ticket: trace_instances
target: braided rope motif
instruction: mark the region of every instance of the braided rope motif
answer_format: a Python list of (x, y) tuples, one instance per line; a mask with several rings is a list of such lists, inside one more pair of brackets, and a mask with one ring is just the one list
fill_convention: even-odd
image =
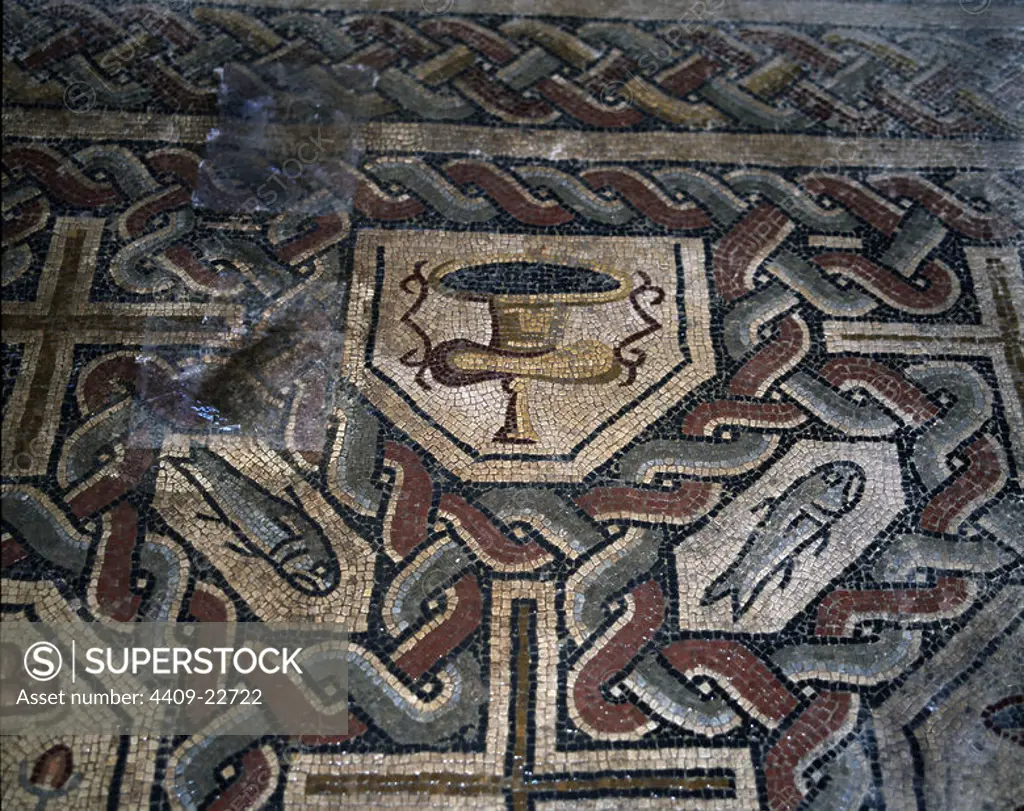
[(1021, 50), (1020, 40), (1010, 33), (979, 40), (965, 36), (954, 45), (961, 60), (953, 67), (937, 51), (933, 36), (914, 31), (887, 36), (827, 28), (720, 27), (702, 22), (640, 25), (623, 22), (500, 20), (490, 18), (282, 13), (203, 7), (182, 10), (129, 5), (106, 11), (71, 2), (53, 4), (33, 16), (14, 3), (5, 13), (11, 32), (12, 103), (68, 103), (74, 110), (110, 109), (208, 113), (216, 108), (212, 69), (228, 61), (299, 60), (318, 67), (317, 81), (327, 90), (340, 88), (335, 70), (358, 62), (379, 72), (377, 87), (351, 103), (362, 117), (412, 120), (627, 128), (648, 122), (679, 129), (717, 128), (871, 134), (905, 132), (916, 137), (1013, 136), (1021, 131), (1021, 119), (1013, 113), (1012, 88), (990, 68), (992, 54), (1011, 56)]

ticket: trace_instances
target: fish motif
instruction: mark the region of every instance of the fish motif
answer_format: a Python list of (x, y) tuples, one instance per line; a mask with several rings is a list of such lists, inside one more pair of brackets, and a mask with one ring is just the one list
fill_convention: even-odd
[(814, 545), (813, 555), (818, 556), (829, 544), (831, 528), (845, 515), (855, 508), (862, 498), (866, 481), (864, 471), (853, 462), (843, 461), (820, 466), (799, 480), (789, 493), (779, 499), (762, 502), (756, 510), (768, 509), (764, 517), (751, 533), (735, 561), (707, 590), (702, 600), (702, 605), (709, 605), (727, 596), (732, 596), (734, 622), (746, 612), (763, 589), (780, 571), (784, 573), (779, 588), (787, 588), (799, 555)]
[[(298, 591), (313, 596), (324, 596), (340, 583), (340, 567), (329, 542), (319, 527), (294, 504), (270, 495), (233, 469), (219, 457), (203, 448), (195, 448), (191, 460), (174, 461), (175, 465), (198, 485), (218, 514), (208, 519), (226, 524), (232, 528), (238, 544), (227, 544), (234, 552), (247, 557), (261, 556), (272, 565), (286, 582)], [(195, 474), (201, 476), (210, 486), (195, 481)]]

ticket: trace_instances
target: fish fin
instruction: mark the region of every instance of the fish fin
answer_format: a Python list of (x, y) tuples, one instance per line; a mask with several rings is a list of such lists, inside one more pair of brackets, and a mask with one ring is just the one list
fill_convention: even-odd
[(768, 497), (750, 509), (750, 513), (759, 517), (759, 522), (763, 521), (771, 511), (777, 500), (775, 497)]
[(284, 488), (283, 494), (280, 497), (285, 503), (303, 513), (304, 508), (301, 500), (293, 485), (289, 485)]
[(294, 515), (287, 513), (283, 513), (275, 517), (276, 522), (288, 532), (293, 535), (303, 534), (304, 528), (300, 526)]
[(734, 623), (738, 621), (750, 608), (759, 593), (759, 589), (756, 585), (755, 588), (741, 595), (738, 587), (733, 590), (732, 613)]
[(712, 583), (706, 590), (704, 595), (701, 600), (701, 605), (709, 605), (716, 602), (729, 595), (735, 589), (731, 576), (729, 576), (716, 583)]
[(785, 564), (783, 577), (779, 585), (779, 589), (782, 590), (786, 589), (791, 580), (795, 565), (795, 559), (792, 557), (787, 560)]
[(828, 545), (830, 540), (830, 532), (826, 530), (821, 533), (821, 540), (813, 552), (814, 557), (818, 557), (823, 552)]
[(257, 558), (256, 554), (246, 547), (230, 542), (226, 542), (225, 546), (241, 556), (251, 558)]

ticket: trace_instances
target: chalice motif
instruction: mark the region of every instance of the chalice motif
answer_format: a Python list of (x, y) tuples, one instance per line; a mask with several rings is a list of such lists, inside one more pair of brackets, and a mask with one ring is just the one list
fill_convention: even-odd
[[(540, 439), (531, 422), (529, 391), (534, 380), (566, 384), (604, 384), (620, 378), (626, 369), (626, 383), (632, 382), (646, 355), (637, 349), (628, 356), (622, 353), (626, 346), (661, 328), (659, 323), (639, 307), (638, 293), (652, 291), (658, 304), (665, 294), (640, 272), (641, 286), (634, 286), (630, 276), (611, 268), (554, 263), (525, 257), (506, 256), (447, 261), (423, 276), (424, 261), (417, 264), (413, 275), (403, 280), (402, 289), (418, 296), (402, 319), (423, 341), (422, 356), (414, 349), (401, 358), (404, 364), (418, 368), (417, 383), (428, 389), (427, 370), (435, 382), (448, 386), (465, 386), (498, 379), (508, 396), (504, 422), (493, 437), (494, 442), (530, 444)], [(431, 290), (457, 301), (486, 303), (491, 317), (491, 336), (488, 344), (460, 338), (433, 346), (425, 330), (413, 319)], [(646, 326), (614, 346), (592, 337), (564, 344), (564, 331), (570, 308), (596, 308), (628, 297)]]

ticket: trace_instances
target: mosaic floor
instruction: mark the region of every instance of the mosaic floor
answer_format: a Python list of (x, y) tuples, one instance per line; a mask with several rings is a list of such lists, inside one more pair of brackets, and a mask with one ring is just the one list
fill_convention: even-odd
[[(306, 620), (349, 625), (350, 730), (346, 736), (204, 736), (3, 738), (4, 808), (469, 807), (473, 808), (1012, 809), (1024, 798), (1024, 495), (1024, 285), (1020, 252), (1024, 205), (1024, 9), (982, 0), (923, 5), (705, 0), (657, 3), (269, 0), (3, 3), (3, 602), (5, 613), (115, 620)], [(232, 112), (315, 92), (336, 100), (290, 119), (230, 119)], [(274, 136), (297, 150), (289, 162), (236, 147)], [(240, 157), (258, 189), (214, 171)]]

